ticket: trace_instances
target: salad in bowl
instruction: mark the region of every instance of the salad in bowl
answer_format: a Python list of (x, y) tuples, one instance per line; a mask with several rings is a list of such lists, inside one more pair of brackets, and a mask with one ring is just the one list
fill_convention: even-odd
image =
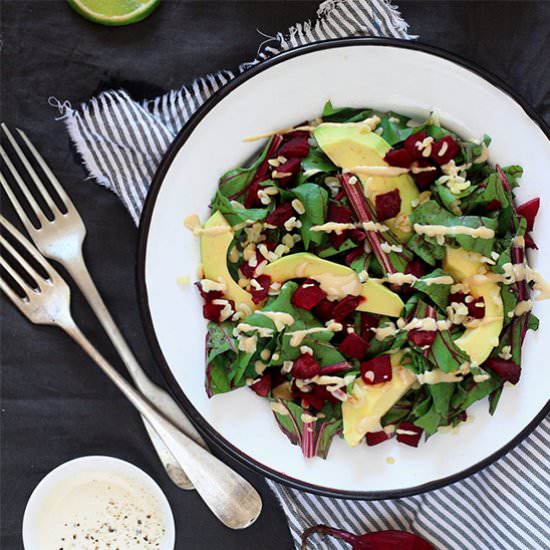
[(333, 437), (341, 434), (348, 445), (377, 445), (393, 438), (404, 445), (417, 446), (423, 434), (426, 438), (468, 420), (467, 408), (478, 400), (487, 399), (491, 415), (495, 410), (505, 383), (517, 384), (521, 374), (521, 350), (526, 331), (538, 329), (530, 292), (536, 300), (550, 297), (550, 287), (527, 263), (525, 249), (537, 247), (530, 235), (540, 203), (536, 198), (517, 206), (513, 198), (523, 170), (518, 165), (494, 166), (489, 162), (490, 138), (464, 139), (443, 126), (435, 112), (423, 123), (394, 112), (378, 113), (371, 109), (335, 108), (329, 101), (318, 120), (246, 139), (266, 140), (263, 147), (249, 165), (230, 170), (222, 176), (210, 206), (213, 214), (202, 225), (197, 215), (186, 217), (186, 225), (199, 237), (202, 263), (197, 287), (204, 301), (203, 313), (208, 322), (206, 345), (206, 391), (210, 397), (246, 386), (269, 402), (279, 426), (293, 444), (299, 445), (305, 457), (326, 457)]

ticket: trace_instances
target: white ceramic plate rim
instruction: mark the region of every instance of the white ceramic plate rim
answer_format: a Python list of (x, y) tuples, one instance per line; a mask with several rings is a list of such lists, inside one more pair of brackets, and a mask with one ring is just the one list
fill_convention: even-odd
[(38, 513), (42, 502), (60, 482), (69, 476), (85, 470), (103, 470), (107, 472), (120, 473), (134, 479), (150, 491), (157, 501), (166, 529), (160, 550), (172, 550), (175, 546), (175, 526), (173, 514), (168, 500), (154, 479), (138, 467), (124, 460), (114, 457), (99, 455), (90, 455), (76, 458), (59, 465), (43, 477), (32, 492), (25, 509), (22, 525), (22, 538), (25, 549), (34, 550), (39, 550), (41, 542), (38, 538), (36, 527)]
[[(540, 421), (548, 411), (550, 405), (546, 402), (510, 439), (467, 467), (417, 484), (413, 482), (396, 488), (372, 490), (353, 490), (348, 487), (330, 486), (297, 476), (269, 465), (269, 460), (260, 460), (235, 445), (204, 418), (178, 384), (159, 343), (152, 318), (148, 280), (148, 249), (151, 227), (159, 193), (169, 172), (181, 149), (200, 126), (205, 117), (229, 95), (250, 79), (275, 66), (300, 56), (329, 49), (353, 46), (380, 46), (397, 48), (433, 56), (451, 65), (455, 64), (459, 71), (479, 80), (483, 79), (485, 84), (508, 98), (533, 126), (544, 128), (544, 124), (527, 104), (497, 79), (460, 58), (429, 46), (393, 40), (367, 39), (343, 39), (307, 46), (278, 56), (242, 75), (225, 87), (196, 113), (194, 117), (182, 131), (166, 156), (155, 178), (141, 222), (138, 270), (138, 282), (140, 294), (140, 302), (146, 330), (154, 351), (170, 386), (199, 428), (211, 438), (214, 443), (246, 464), (272, 478), (295, 487), (319, 493), (352, 498), (392, 498), (414, 494), (439, 487), (463, 478), (477, 471), (493, 461), (522, 440)], [(460, 121), (449, 121), (455, 123), (460, 129)], [(182, 216), (188, 213), (182, 206)], [(297, 451), (291, 446), (288, 452)], [(538, 346), (543, 344), (538, 338)]]

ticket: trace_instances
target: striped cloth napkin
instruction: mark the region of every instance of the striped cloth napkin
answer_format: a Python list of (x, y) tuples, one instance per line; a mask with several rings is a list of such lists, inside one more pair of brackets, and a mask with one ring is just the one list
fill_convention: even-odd
[[(401, 499), (372, 502), (330, 499), (294, 490), (274, 482), (268, 482), (286, 513), (291, 533), (298, 549), (302, 531), (311, 525), (322, 523), (356, 532), (396, 529), (416, 532), (441, 549), (458, 550), (546, 549), (550, 547), (550, 523), (548, 513), (550, 490), (550, 422), (548, 417), (524, 442), (495, 463), (467, 479), (444, 488), (420, 495)], [(224, 70), (197, 79), (189, 85), (146, 102), (135, 102), (123, 91), (107, 91), (76, 109), (51, 97), (51, 103), (59, 108), (68, 131), (91, 177), (118, 195), (137, 224), (151, 180), (164, 153), (178, 132), (198, 107), (221, 87), (238, 74), (279, 52), (301, 45), (325, 39), (355, 35), (386, 36), (407, 39), (415, 38), (407, 33), (408, 26), (388, 0), (327, 0), (320, 5), (315, 22), (298, 24), (263, 44), (255, 60), (242, 64), (236, 71)], [(315, 535), (309, 547), (321, 550), (337, 550), (348, 548), (347, 544)]]

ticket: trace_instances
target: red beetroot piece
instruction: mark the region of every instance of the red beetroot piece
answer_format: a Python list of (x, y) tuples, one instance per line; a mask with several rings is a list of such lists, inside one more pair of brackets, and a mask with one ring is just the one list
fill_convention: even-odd
[(428, 331), (416, 329), (412, 329), (408, 334), (408, 339), (416, 345), (420, 347), (433, 344), (437, 334), (436, 331)]
[[(417, 426), (410, 422), (404, 421), (399, 424), (397, 431), (397, 440), (400, 442), (413, 447), (417, 447), (419, 443), (423, 430)], [(400, 431), (407, 432), (412, 432), (410, 433), (399, 433)]]
[(513, 362), (512, 360), (506, 360), (494, 357), (487, 359), (483, 366), (488, 368), (500, 376), (505, 380), (515, 385), (519, 381), (521, 373), (521, 367)]
[(206, 292), (204, 291), (200, 282), (196, 282), (195, 284), (198, 289), (200, 293), (202, 298), (207, 302), (211, 302), (212, 300), (221, 298), (223, 296), (223, 292), (219, 290)]
[[(339, 223), (349, 223), (352, 218), (352, 212), (347, 208), (338, 204), (334, 201), (330, 201), (328, 211), (328, 221)], [(334, 248), (339, 248), (346, 239), (348, 235), (348, 229), (340, 234), (333, 232), (329, 234), (329, 239)]]
[(401, 199), (399, 189), (395, 189), (389, 192), (377, 195), (375, 198), (375, 206), (377, 219), (380, 221), (395, 217), (399, 214), (401, 207)]
[(310, 147), (308, 141), (308, 137), (306, 136), (302, 137), (298, 136), (292, 138), (282, 145), (282, 146), (278, 152), (278, 156), (283, 156), (288, 159), (291, 158), (303, 158), (308, 156)]
[(348, 356), (359, 360), (363, 359), (369, 347), (369, 343), (356, 333), (352, 332), (351, 333), (347, 333), (343, 341), (338, 345), (339, 349), (343, 354)]
[(354, 312), (363, 299), (361, 296), (346, 296), (335, 305), (332, 311), (332, 315), (334, 320), (341, 322), (345, 320), (350, 314)]
[(500, 210), (502, 206), (500, 201), (496, 199), (492, 199), (490, 202), (485, 205), (485, 209), (489, 212), (497, 211)]
[(260, 379), (255, 382), (250, 387), (254, 392), (260, 396), (265, 397), (268, 395), (271, 389), (271, 375), (269, 372), (263, 374)]
[(348, 232), (348, 237), (356, 243), (358, 244), (363, 242), (367, 237), (366, 233), (358, 228), (353, 228), (355, 229), (350, 229)]
[(347, 362), (341, 362), (321, 367), (321, 375), (331, 375), (340, 373), (345, 372), (351, 369), (352, 365)]
[(387, 440), (391, 439), (391, 435), (386, 433), (386, 432), (382, 430), (375, 432), (366, 432), (366, 442), (368, 446), (374, 446), (379, 444)]
[(250, 290), (252, 297), (252, 301), (256, 304), (260, 303), (267, 298), (269, 290), (271, 283), (271, 277), (268, 275), (262, 275), (255, 277), (255, 279), (261, 288), (257, 288), (251, 285)]
[(409, 154), (412, 160), (414, 160), (422, 158), (422, 153), (420, 149), (419, 150), (420, 145), (426, 137), (426, 132), (422, 131), (408, 137), (404, 142), (404, 148)]
[(467, 306), (468, 310), (468, 315), (476, 319), (482, 319), (485, 315), (485, 305), (483, 297), (474, 298), (472, 301), (466, 302), (467, 295), (463, 293), (454, 293), (449, 295), (449, 303), (455, 302), (458, 303), (463, 303)]
[(326, 296), (326, 294), (320, 287), (318, 282), (308, 278), (294, 293), (291, 299), (292, 304), (303, 309), (310, 310), (320, 303)]
[(318, 385), (314, 385), (311, 392), (302, 392), (298, 390), (293, 390), (293, 395), (301, 400), (304, 408), (312, 408), (318, 411), (321, 410), (324, 405), (327, 401), (333, 404), (337, 403), (338, 401), (326, 388), (325, 386)]
[(333, 319), (333, 310), (337, 302), (332, 302), (325, 298), (314, 307), (313, 312), (316, 317), (323, 322), (326, 322)]
[(459, 146), (451, 136), (445, 136), (433, 143), (430, 157), (438, 164), (441, 165), (448, 163), (458, 155), (460, 151)]
[(276, 208), (268, 215), (266, 219), (266, 223), (274, 226), (279, 227), (283, 226), (286, 221), (292, 217), (296, 215), (291, 203), (284, 203)]
[(426, 169), (427, 168), (434, 168), (430, 170), (424, 170), (420, 172), (413, 175), (416, 184), (418, 188), (422, 191), (428, 189), (432, 185), (439, 175), (440, 171), (432, 164), (430, 160), (423, 158), (422, 159), (415, 161), (414, 165), (418, 168)]
[(392, 149), (385, 154), (384, 159), (390, 166), (405, 168), (409, 167), (413, 159), (407, 149), (402, 148), (400, 149)]
[(429, 270), (428, 266), (421, 259), (415, 258), (409, 262), (405, 268), (405, 274), (411, 274), (418, 278), (428, 274)]
[(371, 385), (389, 381), (392, 379), (392, 372), (390, 356), (388, 355), (381, 355), (360, 364), (361, 377), (365, 384)]
[(524, 217), (527, 222), (527, 231), (531, 231), (533, 229), (536, 216), (538, 212), (540, 205), (540, 200), (538, 197), (528, 201), (517, 207), (517, 214)]
[(319, 364), (311, 355), (307, 354), (303, 354), (295, 360), (291, 370), (291, 374), (296, 378), (302, 379), (311, 378), (316, 375), (320, 373), (321, 369)]
[(374, 332), (370, 329), (377, 327), (379, 323), (379, 319), (371, 313), (361, 312), (360, 317), (361, 328), (360, 329), (360, 334), (363, 339), (368, 342), (374, 337)]
[(288, 186), (294, 178), (298, 172), (300, 167), (300, 162), (301, 162), (299, 158), (290, 158), (284, 163), (280, 165), (276, 168), (277, 173), (281, 174), (285, 173), (291, 175), (278, 179), (279, 184), (283, 187)]
[(221, 312), (225, 305), (214, 304), (210, 302), (208, 302), (203, 305), (203, 315), (205, 319), (218, 323), (221, 321)]
[(345, 260), (345, 264), (350, 265), (365, 252), (364, 247), (362, 246), (358, 246), (358, 247), (351, 249), (346, 255)]

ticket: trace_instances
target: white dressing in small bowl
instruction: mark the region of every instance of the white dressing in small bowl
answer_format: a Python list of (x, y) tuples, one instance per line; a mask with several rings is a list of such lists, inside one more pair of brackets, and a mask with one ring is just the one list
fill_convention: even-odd
[(23, 521), (23, 542), (26, 550), (98, 550), (120, 548), (127, 550), (140, 549), (173, 550), (175, 542), (174, 520), (168, 501), (154, 480), (138, 468), (127, 462), (110, 457), (93, 456), (79, 458), (68, 462), (53, 470), (37, 485), (28, 502)]

